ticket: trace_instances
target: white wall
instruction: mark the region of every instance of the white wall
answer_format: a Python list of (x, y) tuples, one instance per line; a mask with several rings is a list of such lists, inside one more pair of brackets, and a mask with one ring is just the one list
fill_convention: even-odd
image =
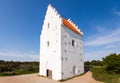
[[(65, 27), (67, 26), (63, 26), (61, 36), (62, 46), (61, 48), (63, 61), (62, 59), (62, 70), (63, 74), (62, 75), (62, 79), (64, 79), (75, 76), (76, 75), (78, 75), (84, 72), (84, 67), (83, 52), (83, 40), (81, 35), (74, 32), (70, 29), (68, 28)], [(76, 66), (77, 70), (77, 73), (75, 74), (73, 74), (73, 66)], [(75, 46), (72, 46), (72, 40), (75, 40)]]
[[(40, 42), (41, 40), (40, 45), (40, 75), (46, 76), (46, 71), (47, 69), (52, 70), (52, 79), (60, 80), (61, 78), (61, 18), (59, 14), (51, 7), (49, 6), (47, 10), (44, 22), (42, 29), (41, 35), (40, 38)], [(47, 41), (49, 41), (49, 46), (47, 46)], [(48, 26), (48, 22), (49, 24), (49, 29)]]

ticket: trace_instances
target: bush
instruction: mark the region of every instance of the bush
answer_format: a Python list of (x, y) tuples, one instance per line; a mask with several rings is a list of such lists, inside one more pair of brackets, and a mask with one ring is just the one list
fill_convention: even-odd
[(111, 54), (107, 56), (104, 58), (103, 59), (103, 60), (105, 64), (105, 68), (107, 72), (111, 73), (115, 73), (120, 74), (120, 54), (118, 54), (118, 55), (114, 53), (115, 54)]
[(17, 75), (31, 73), (37, 73), (39, 70), (39, 62), (18, 62), (10, 61), (6, 61), (0, 60), (0, 76), (6, 76), (11, 75), (9, 76), (13, 75)]
[(91, 70), (93, 74), (92, 76), (98, 81), (104, 82), (105, 83), (120, 83), (120, 74), (111, 74), (105, 71), (104, 67), (100, 67), (102, 68), (94, 68)]

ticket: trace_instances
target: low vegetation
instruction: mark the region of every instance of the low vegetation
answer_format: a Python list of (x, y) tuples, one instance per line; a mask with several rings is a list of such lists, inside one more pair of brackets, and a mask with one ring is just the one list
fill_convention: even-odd
[(120, 54), (110, 54), (110, 55), (105, 57), (104, 59), (103, 57), (103, 61), (105, 64), (104, 63), (105, 66), (105, 70), (110, 73), (115, 74), (113, 73), (118, 74), (120, 74)]
[(91, 70), (93, 74), (93, 76), (96, 80), (107, 83), (120, 83), (120, 74), (112, 74), (105, 71), (104, 67), (101, 67), (97, 68), (99, 67), (95, 68), (95, 67), (91, 69)]
[[(85, 63), (85, 67), (86, 71), (91, 70), (93, 72), (93, 76), (96, 80), (101, 81), (107, 83), (120, 83), (120, 54), (111, 54), (109, 55), (104, 58), (103, 57), (103, 61), (96, 60), (90, 61), (92, 62), (86, 61)], [(39, 62), (18, 62), (8, 61), (0, 60), (0, 76), (6, 76), (19, 75), (23, 74), (36, 73), (39, 71)]]
[(96, 60), (98, 61), (94, 60), (90, 62), (88, 61), (85, 62), (85, 67), (89, 67), (92, 72), (93, 72), (93, 76), (96, 80), (101, 81), (107, 83), (120, 83), (120, 54), (111, 54), (109, 55), (102, 59), (104, 60), (102, 61)]
[(19, 75), (23, 74), (36, 73), (39, 71), (39, 63), (37, 62), (18, 62), (8, 61), (0, 60), (0, 76), (6, 76)]

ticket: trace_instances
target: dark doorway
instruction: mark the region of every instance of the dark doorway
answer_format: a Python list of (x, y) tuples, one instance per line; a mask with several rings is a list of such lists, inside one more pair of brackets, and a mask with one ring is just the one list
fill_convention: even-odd
[(52, 79), (52, 71), (48, 69), (47, 70), (47, 77)]

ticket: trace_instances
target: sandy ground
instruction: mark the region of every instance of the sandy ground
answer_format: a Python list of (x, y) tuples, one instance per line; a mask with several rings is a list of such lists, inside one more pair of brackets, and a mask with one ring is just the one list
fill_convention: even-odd
[(45, 77), (41, 77), (37, 75), (39, 74), (30, 74), (24, 75), (14, 76), (0, 77), (0, 83), (101, 83), (103, 82), (99, 82), (92, 78), (92, 74), (90, 71), (85, 74), (81, 76), (77, 77), (74, 78), (63, 82), (56, 81)]

